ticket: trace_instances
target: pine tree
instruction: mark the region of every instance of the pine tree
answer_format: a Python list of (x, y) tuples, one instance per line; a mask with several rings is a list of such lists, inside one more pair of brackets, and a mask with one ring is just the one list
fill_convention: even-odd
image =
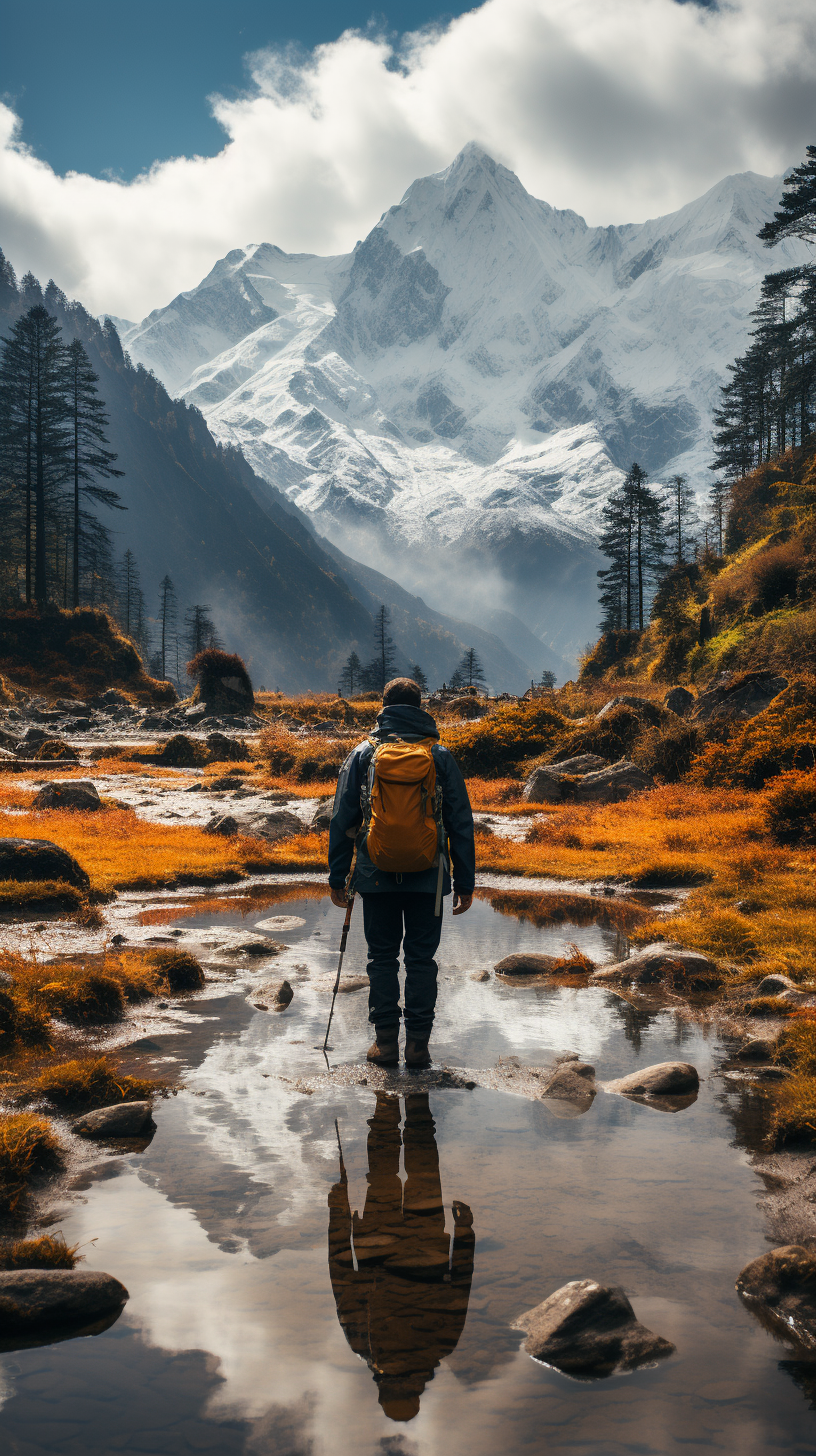
[(98, 484), (98, 478), (122, 478), (123, 472), (114, 468), (116, 454), (108, 450), (105, 429), (107, 418), (104, 405), (97, 392), (98, 377), (92, 369), (86, 352), (80, 340), (74, 338), (66, 352), (66, 390), (71, 436), (70, 448), (73, 497), (73, 606), (79, 606), (81, 496), (107, 506), (123, 509), (116, 491)]
[(805, 161), (784, 179), (784, 195), (773, 218), (761, 228), (758, 237), (769, 247), (786, 238), (794, 237), (809, 241), (816, 237), (816, 146), (807, 146)]
[(464, 679), (460, 667), (457, 667), (452, 674), (447, 684), (448, 690), (452, 692), (459, 692), (465, 685)]
[[(65, 352), (59, 327), (41, 303), (35, 303), (14, 325), (8, 338), (3, 341), (0, 362), (0, 449), (5, 477), (11, 476), (24, 500), (24, 551), (26, 571), (26, 601), (35, 599), (41, 607), (47, 602), (47, 516), (64, 483), (68, 454), (64, 366)], [(28, 298), (34, 293), (27, 274), (22, 287)]]
[(139, 571), (134, 553), (128, 548), (125, 552), (119, 567), (119, 620), (126, 636), (131, 637), (135, 635), (138, 608), (137, 603), (141, 592)]
[(612, 493), (602, 512), (604, 527), (599, 544), (602, 552), (611, 562), (610, 567), (598, 573), (601, 580), (600, 600), (603, 607), (602, 631), (644, 629), (647, 592), (663, 571), (664, 546), (660, 497), (648, 486), (646, 472), (634, 461), (619, 490)]
[(422, 694), (426, 694), (428, 686), (426, 675), (419, 664), (414, 664), (411, 673), (412, 680), (417, 684)]
[(722, 558), (724, 547), (725, 522), (727, 514), (729, 495), (729, 490), (727, 485), (720, 481), (715, 481), (711, 487), (709, 497), (709, 514), (712, 527), (712, 544), (716, 546), (716, 555)]
[(184, 648), (190, 660), (205, 648), (222, 646), (211, 616), (211, 608), (205, 604), (196, 604), (186, 610), (184, 617)]
[(17, 302), (17, 284), (14, 269), (0, 248), (0, 312), (6, 312)]
[(546, 692), (552, 692), (555, 688), (557, 680), (555, 673), (550, 670), (544, 669), (541, 674), (540, 685)]
[(680, 566), (693, 559), (695, 553), (696, 537), (693, 530), (700, 524), (696, 512), (696, 498), (684, 475), (678, 474), (671, 477), (667, 490), (669, 499), (666, 521), (666, 533), (674, 566)]
[(340, 677), (339, 691), (341, 696), (351, 697), (361, 688), (363, 669), (360, 659), (356, 651), (352, 651), (346, 660)]
[(485, 682), (485, 676), (482, 666), (475, 649), (470, 646), (463, 655), (457, 668), (463, 686), (483, 686)]
[(172, 663), (175, 649), (177, 612), (177, 597), (172, 579), (166, 574), (159, 586), (159, 604), (158, 621), (160, 629), (160, 642), (156, 652), (161, 666), (161, 678), (166, 679), (168, 661)]
[(374, 635), (375, 647), (374, 657), (366, 670), (370, 675), (371, 686), (382, 692), (392, 674), (396, 655), (396, 646), (389, 633), (390, 619), (390, 612), (387, 606), (382, 605), (376, 614)]

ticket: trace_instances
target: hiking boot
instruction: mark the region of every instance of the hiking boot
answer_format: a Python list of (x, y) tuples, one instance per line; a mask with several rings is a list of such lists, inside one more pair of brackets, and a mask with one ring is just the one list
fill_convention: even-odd
[(408, 1039), (405, 1046), (404, 1060), (406, 1067), (417, 1069), (426, 1068), (432, 1064), (427, 1041)]
[(399, 1064), (399, 1045), (397, 1035), (390, 1038), (384, 1035), (378, 1035), (368, 1050), (366, 1056), (367, 1061), (381, 1066), (394, 1066)]

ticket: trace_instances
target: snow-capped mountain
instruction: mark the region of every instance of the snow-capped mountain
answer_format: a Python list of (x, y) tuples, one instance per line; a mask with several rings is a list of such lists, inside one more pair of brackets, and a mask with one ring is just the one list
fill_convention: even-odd
[(781, 179), (747, 174), (730, 177), (673, 215), (639, 224), (601, 228), (531, 197), (515, 175), (470, 143), (444, 172), (418, 180), (348, 256), (287, 255), (268, 243), (232, 250), (195, 289), (123, 332), (124, 347), (175, 392), (201, 408), (215, 437), (239, 445), (256, 471), (288, 495), (336, 545), (424, 594), (438, 609), (457, 609), (478, 621), (488, 610), (510, 609), (545, 640), (574, 648), (591, 635), (596, 618), (595, 541), (601, 505), (633, 459), (657, 479), (682, 470), (700, 490), (707, 486), (712, 412), (729, 363), (745, 346), (749, 316), (763, 272), (805, 258), (804, 244), (784, 244), (770, 256), (755, 236), (780, 199)]

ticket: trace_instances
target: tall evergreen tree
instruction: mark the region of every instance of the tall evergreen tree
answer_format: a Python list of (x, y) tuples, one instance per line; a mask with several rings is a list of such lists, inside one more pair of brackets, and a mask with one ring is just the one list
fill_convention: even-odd
[(79, 339), (73, 339), (66, 352), (66, 394), (71, 436), (70, 447), (73, 500), (73, 606), (79, 606), (80, 542), (80, 503), (83, 496), (110, 507), (123, 509), (117, 492), (98, 483), (99, 478), (121, 478), (124, 473), (113, 466), (117, 456), (107, 448), (105, 429), (107, 418), (103, 401), (99, 398), (97, 389), (98, 377), (92, 369), (85, 348)]
[(610, 567), (598, 573), (602, 583), (600, 595), (603, 612), (601, 628), (604, 632), (623, 629), (643, 631), (648, 594), (652, 585), (658, 580), (664, 564), (663, 522), (660, 498), (648, 485), (646, 472), (634, 461), (619, 490), (612, 493), (602, 512), (604, 527), (599, 544), (602, 552), (610, 561)]
[(794, 237), (809, 241), (816, 238), (816, 146), (807, 146), (805, 161), (785, 178), (783, 183), (784, 195), (773, 218), (761, 228), (758, 237), (769, 247), (786, 238)]
[(723, 557), (725, 524), (727, 514), (729, 495), (729, 490), (727, 485), (721, 481), (715, 481), (711, 487), (709, 495), (709, 515), (712, 528), (711, 537), (718, 557)]
[(552, 692), (555, 688), (557, 680), (556, 675), (553, 671), (545, 669), (541, 673), (540, 685), (545, 691)]
[(205, 604), (195, 604), (184, 613), (184, 647), (190, 660), (205, 648), (222, 646), (211, 615), (211, 608)]
[(427, 686), (428, 688), (427, 678), (423, 670), (419, 664), (414, 664), (411, 673), (411, 677), (418, 686), (422, 694), (427, 693)]
[(389, 631), (391, 616), (389, 608), (383, 604), (378, 610), (374, 620), (375, 625), (374, 638), (375, 649), (373, 658), (364, 670), (364, 678), (367, 686), (374, 688), (378, 691), (382, 691), (392, 674), (396, 657), (396, 645), (390, 635)]
[(483, 686), (485, 682), (485, 675), (482, 665), (474, 648), (470, 647), (464, 653), (458, 666), (458, 670), (463, 686)]
[(156, 654), (161, 667), (161, 677), (167, 679), (167, 664), (172, 664), (175, 653), (177, 613), (177, 597), (174, 584), (170, 576), (166, 574), (159, 586), (159, 602), (158, 621), (160, 632), (160, 639)]
[(352, 697), (360, 688), (362, 684), (363, 672), (362, 663), (356, 651), (352, 651), (346, 660), (341, 675), (339, 689), (341, 696)]
[(0, 451), (4, 459), (4, 474), (11, 473), (25, 500), (26, 601), (34, 597), (41, 607), (48, 600), (46, 514), (64, 481), (68, 455), (64, 367), (65, 353), (58, 324), (40, 303), (35, 303), (14, 325), (8, 338), (3, 341), (0, 362)]
[(696, 538), (695, 529), (699, 524), (696, 508), (696, 497), (683, 474), (672, 475), (667, 488), (668, 506), (666, 517), (666, 533), (673, 565), (680, 566), (693, 559), (695, 552)]

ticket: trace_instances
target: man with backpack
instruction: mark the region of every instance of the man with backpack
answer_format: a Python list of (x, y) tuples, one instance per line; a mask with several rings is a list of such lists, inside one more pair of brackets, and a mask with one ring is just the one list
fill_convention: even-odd
[[(462, 774), (452, 756), (440, 743), (435, 719), (422, 709), (420, 689), (410, 678), (398, 678), (386, 685), (375, 730), (348, 757), (339, 775), (330, 828), (329, 883), (332, 903), (345, 910), (350, 894), (361, 893), (363, 905), (364, 931), (368, 947), (369, 1017), (376, 1037), (366, 1056), (370, 1062), (389, 1067), (399, 1062), (400, 992), (398, 974), (401, 943), (405, 962), (405, 1065), (416, 1069), (430, 1065), (429, 1044), (437, 992), (437, 965), (434, 958), (441, 937), (443, 897), (453, 891), (453, 915), (469, 910), (475, 882), (475, 850), (472, 812)], [(356, 864), (349, 878), (356, 843)]]

